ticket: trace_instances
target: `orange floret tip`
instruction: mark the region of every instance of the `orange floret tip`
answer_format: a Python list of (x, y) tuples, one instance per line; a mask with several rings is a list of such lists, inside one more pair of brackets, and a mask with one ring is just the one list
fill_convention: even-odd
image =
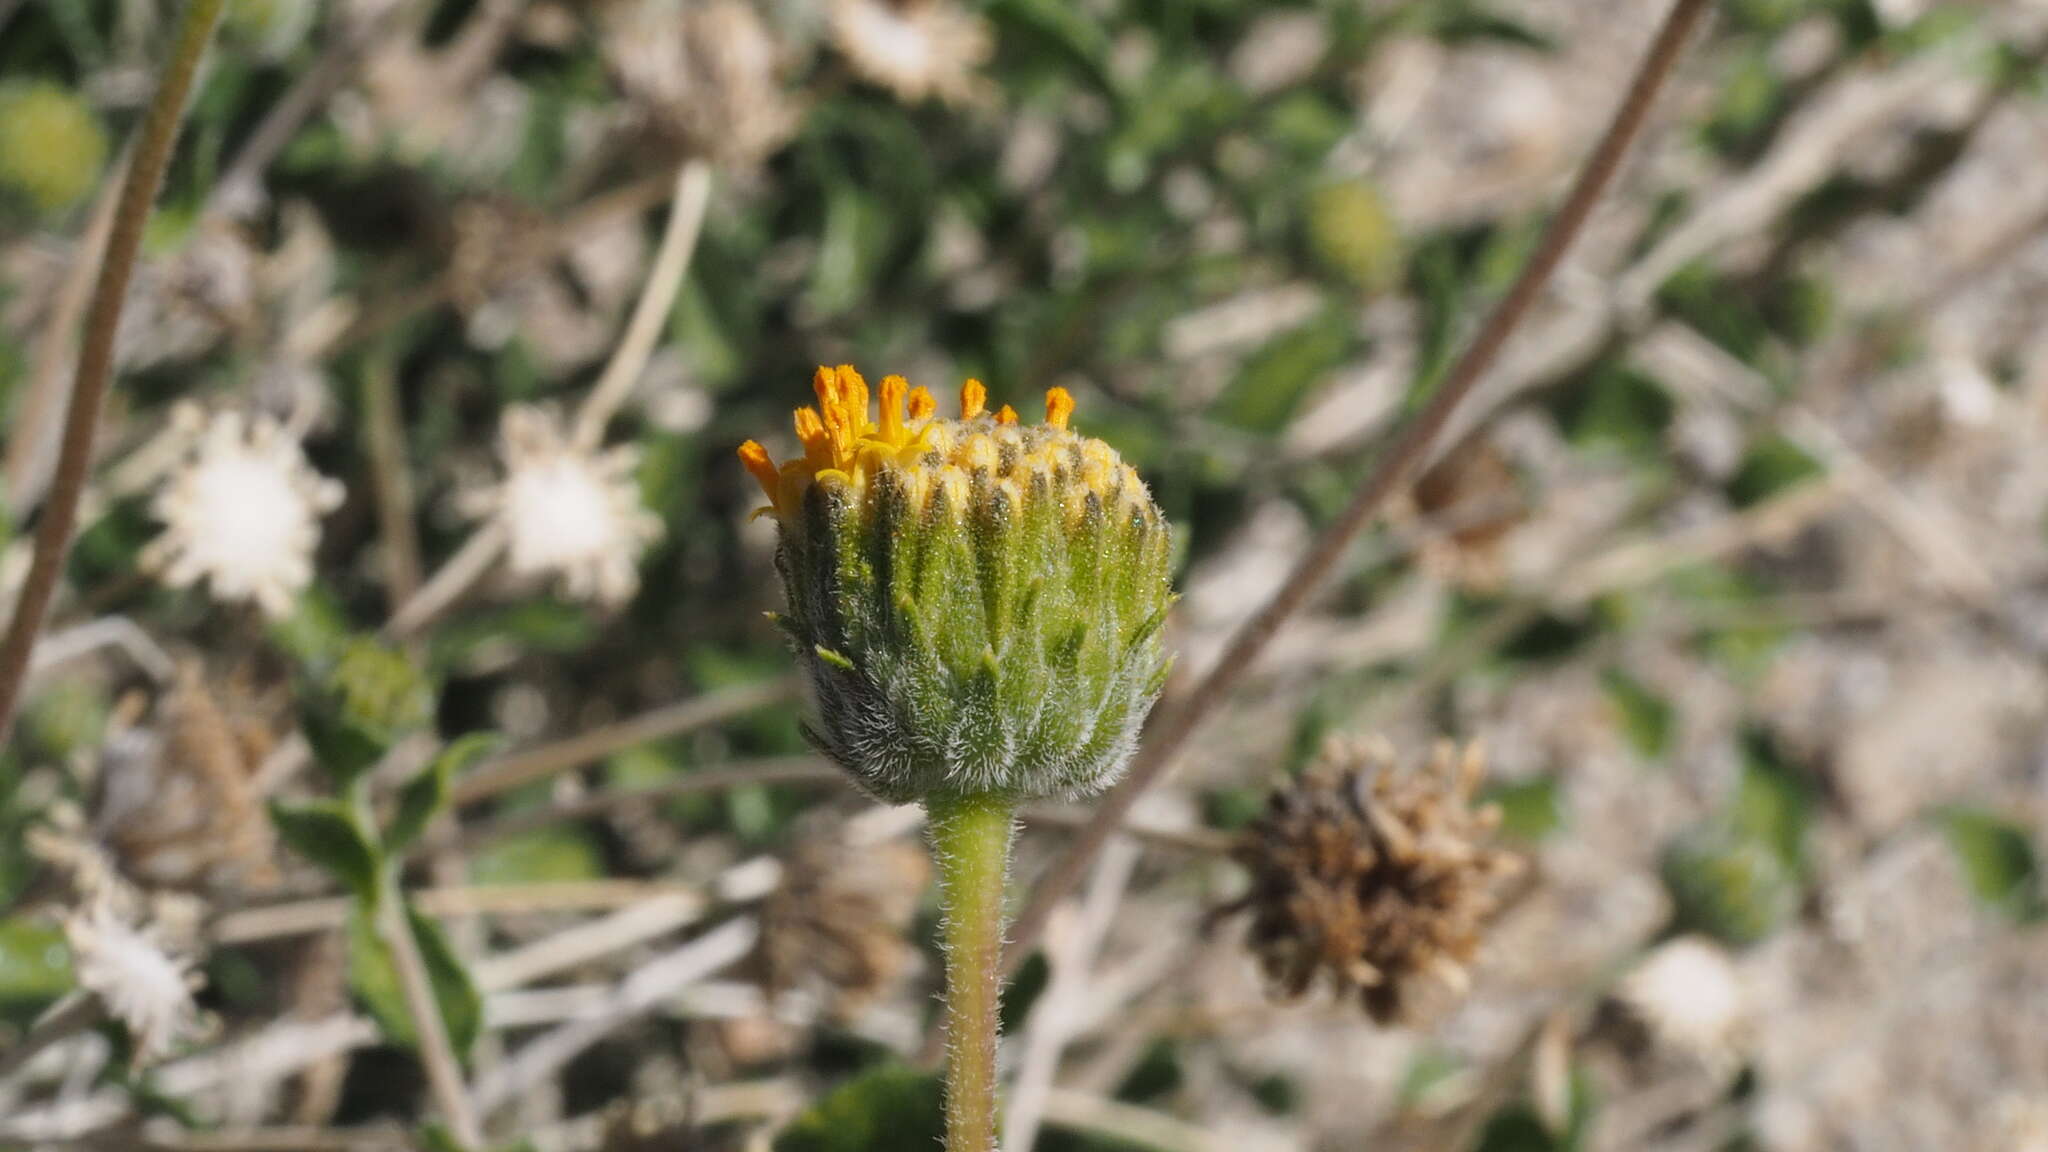
[(997, 413), (995, 419), (999, 425), (1016, 425), (1019, 421), (1019, 417), (1014, 408), (1006, 404)]
[(1075, 402), (1071, 394), (1063, 387), (1055, 387), (1048, 390), (1046, 397), (1046, 422), (1053, 427), (1063, 430), (1068, 428), (1069, 420), (1075, 409)]
[(900, 375), (890, 375), (883, 378), (880, 385), (879, 429), (881, 438), (890, 445), (899, 444), (904, 437), (903, 419), (905, 398), (908, 390), (907, 380)]
[(870, 392), (864, 377), (851, 365), (838, 365), (837, 372), (847, 413), (854, 418), (856, 432), (865, 424), (869, 406)]
[(910, 390), (908, 397), (908, 415), (911, 420), (920, 422), (930, 420), (937, 412), (937, 403), (931, 392), (921, 385)]
[(962, 386), (960, 393), (961, 420), (974, 420), (984, 413), (986, 408), (987, 390), (979, 380), (970, 378)]
[(757, 441), (749, 439), (740, 446), (738, 454), (743, 464), (760, 485), (770, 501), (775, 501), (780, 485), (780, 474), (767, 450)]

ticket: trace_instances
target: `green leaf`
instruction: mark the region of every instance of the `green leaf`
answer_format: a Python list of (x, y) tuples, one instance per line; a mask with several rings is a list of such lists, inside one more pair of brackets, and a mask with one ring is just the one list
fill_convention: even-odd
[(469, 870), (472, 883), (483, 885), (503, 885), (565, 882), (601, 878), (605, 871), (600, 855), (583, 834), (572, 828), (558, 826), (506, 838), (484, 847), (472, 855)]
[[(391, 1041), (408, 1046), (417, 1046), (417, 1035), (392, 953), (374, 923), (375, 910), (363, 902), (352, 908), (349, 927), (349, 978), (351, 986)], [(450, 1041), (459, 1056), (466, 1056), (480, 1029), (483, 1008), (481, 994), (437, 925), (407, 905), (405, 913), (424, 962)]]
[(1112, 44), (1104, 26), (1064, 0), (997, 0), (989, 6), (989, 15), (1000, 27), (999, 43), (1021, 45), (1027, 50), (1023, 55), (1030, 60), (1064, 60), (1065, 66), (1094, 84), (1105, 95), (1114, 95), (1117, 86), (1108, 65)]
[(24, 916), (0, 919), (0, 1007), (20, 1003), (37, 1003), (55, 1000), (73, 987), (67, 946), (61, 930), (54, 925)]
[(1240, 375), (1218, 399), (1215, 414), (1218, 419), (1249, 432), (1276, 432), (1285, 426), (1303, 400), (1334, 371), (1353, 347), (1352, 320), (1347, 310), (1331, 307), (1301, 328), (1275, 338), (1253, 355)]
[(1619, 669), (1609, 669), (1603, 675), (1603, 683), (1610, 701), (1618, 713), (1623, 730), (1630, 743), (1640, 755), (1650, 759), (1662, 759), (1670, 745), (1675, 710), (1671, 704)]
[(411, 845), (447, 803), (454, 778), (493, 749), (499, 743), (496, 733), (469, 733), (450, 744), (400, 789), (396, 811), (386, 831), (385, 841), (389, 852), (400, 853)]
[(281, 838), (295, 851), (344, 883), (360, 900), (374, 901), (381, 854), (373, 842), (364, 832), (347, 803), (332, 799), (318, 799), (296, 804), (272, 801), (271, 816)]
[(1751, 733), (1744, 738), (1744, 763), (1734, 816), (1738, 829), (1772, 849), (1790, 874), (1803, 872), (1805, 836), (1814, 802), (1812, 781), (1796, 766), (1785, 761), (1762, 735)]
[(1529, 25), (1487, 6), (1468, 0), (1438, 6), (1431, 19), (1432, 29), (1437, 38), (1447, 44), (1490, 43), (1545, 52), (1554, 51), (1556, 46), (1552, 39)]
[(774, 1142), (774, 1152), (900, 1152), (905, 1149), (938, 1148), (943, 1132), (943, 1089), (938, 1076), (907, 1067), (891, 1066), (868, 1072), (840, 1086), (797, 1117)]
[(850, 184), (833, 187), (828, 194), (824, 226), (806, 297), (806, 303), (824, 317), (840, 315), (867, 299), (891, 230), (887, 213), (875, 199)]
[(1748, 508), (1824, 473), (1822, 465), (1803, 449), (1782, 435), (1771, 435), (1752, 445), (1728, 485), (1728, 496), (1737, 508)]
[(359, 726), (347, 723), (320, 701), (309, 699), (301, 709), (301, 728), (311, 749), (313, 759), (327, 772), (338, 788), (343, 790), (375, 766), (387, 750), (387, 743)]
[(1942, 813), (1943, 828), (1973, 893), (1983, 902), (2020, 921), (2033, 922), (2048, 918), (2048, 891), (2044, 886), (2039, 861), (2027, 828), (1990, 811), (1955, 807)]
[(1662, 461), (1666, 434), (1676, 407), (1661, 383), (1611, 360), (1595, 368), (1561, 395), (1553, 410), (1564, 433), (1574, 445), (1583, 449), (1614, 452), (1646, 461)]
[(1539, 776), (1528, 780), (1493, 784), (1485, 789), (1481, 798), (1484, 802), (1498, 806), (1501, 812), (1500, 833), (1504, 838), (1531, 843), (1544, 839), (1558, 828), (1562, 822), (1555, 781)]

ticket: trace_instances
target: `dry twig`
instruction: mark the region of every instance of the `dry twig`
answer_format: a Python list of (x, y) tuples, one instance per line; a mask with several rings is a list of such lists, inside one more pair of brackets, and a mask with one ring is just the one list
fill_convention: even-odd
[(1282, 625), (1300, 609), (1342, 560), (1354, 540), (1425, 458), (1456, 407), (1487, 372), (1541, 292), (1613, 178), (1691, 34), (1712, 5), (1709, 0), (1675, 0), (1609, 126), (1526, 267), (1426, 405), (1406, 427), (1357, 490), (1351, 502), (1286, 579), (1280, 590), (1238, 631), (1198, 685), (1183, 699), (1164, 703), (1126, 777), (1101, 801), (1094, 822), (1039, 882), (1014, 927), (1004, 966), (1011, 972), (1033, 946), (1053, 906), (1071, 890), (1140, 794), (1169, 769), (1174, 757), (1203, 720), (1214, 714)]

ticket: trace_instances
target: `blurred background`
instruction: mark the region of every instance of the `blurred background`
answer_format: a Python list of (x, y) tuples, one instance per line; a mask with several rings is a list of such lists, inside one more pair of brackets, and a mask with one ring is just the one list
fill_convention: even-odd
[[(442, 1146), (394, 974), (312, 817), (343, 794), (334, 750), (374, 728), (360, 792), (409, 891), (475, 1102), (505, 1148), (870, 1150), (932, 1147), (937, 1090), (917, 1061), (936, 1005), (935, 909), (913, 815), (871, 807), (807, 754), (775, 609), (774, 530), (732, 450), (750, 436), (785, 454), (815, 366), (848, 362), (948, 392), (970, 375), (1028, 414), (1053, 384), (1149, 481), (1183, 552), (1171, 643), (1194, 674), (1278, 585), (1506, 287), (1611, 113), (1666, 6), (1628, 0), (230, 0), (137, 269), (80, 533), (0, 779), (0, 1053), (0, 1148), (375, 1149)], [(1009, 1152), (1371, 1149), (2048, 1150), (2048, 742), (2048, 100), (2048, 6), (2037, 0), (1723, 0), (1691, 46), (1608, 199), (1422, 475), (1139, 808), (1006, 993)], [(1500, 845), (1525, 865), (1501, 885), (1470, 963), (1414, 1016), (1382, 1024), (1330, 988), (1274, 997), (1233, 916), (1267, 799), (1340, 735), (1375, 736), (1416, 764), (1439, 738), (1483, 742)], [(177, 16), (160, 0), (0, 0), (0, 394), (6, 415), (0, 596), (20, 587), (118, 177)], [(441, 740), (487, 730), (501, 743), (433, 796), (427, 832), (405, 824)], [(1029, 814), (1019, 890), (1070, 842), (1085, 805)], [(84, 989), (117, 1021), (26, 1049), (37, 1019)]]

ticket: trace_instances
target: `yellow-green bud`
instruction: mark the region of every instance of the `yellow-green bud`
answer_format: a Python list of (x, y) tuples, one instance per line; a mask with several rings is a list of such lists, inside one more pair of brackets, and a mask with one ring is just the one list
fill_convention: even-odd
[(1307, 236), (1311, 250), (1320, 261), (1358, 287), (1372, 292), (1390, 287), (1401, 273), (1402, 244), (1396, 223), (1376, 187), (1364, 179), (1351, 179), (1322, 184), (1311, 193), (1307, 216)]
[(71, 206), (95, 187), (106, 159), (107, 145), (103, 130), (92, 110), (76, 95), (58, 84), (37, 81), (0, 85), (0, 192), (24, 200), (36, 213), (51, 214)]
[(1164, 678), (1167, 663), (1160, 634), (1171, 599), (1169, 527), (1140, 478), (1108, 445), (1069, 430), (1073, 401), (1063, 388), (1049, 391), (1045, 424), (1022, 426), (1011, 409), (985, 413), (986, 392), (976, 380), (963, 387), (960, 419), (938, 419), (931, 394), (893, 375), (881, 383), (879, 422), (871, 418), (867, 384), (851, 366), (817, 372), (818, 407), (797, 410), (795, 427), (805, 454), (779, 466), (752, 440), (739, 453), (766, 493), (779, 528), (778, 555), (789, 611), (782, 619), (813, 692), (812, 740), (876, 796), (895, 803), (991, 795), (1020, 799), (1088, 794), (1113, 783), (1135, 746), (1138, 729)]
[(340, 782), (346, 783), (370, 768), (400, 740), (430, 725), (435, 698), (432, 688), (401, 652), (365, 637), (347, 640), (332, 662), (312, 669), (308, 690), (301, 696), (301, 725), (319, 763)]

